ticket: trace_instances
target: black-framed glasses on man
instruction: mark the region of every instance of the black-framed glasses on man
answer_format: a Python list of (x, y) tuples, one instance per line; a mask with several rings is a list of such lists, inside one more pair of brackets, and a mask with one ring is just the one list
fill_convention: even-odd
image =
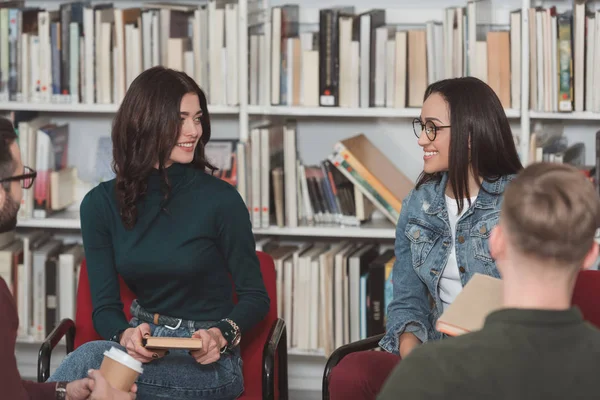
[(0, 183), (4, 182), (17, 181), (21, 181), (22, 188), (27, 189), (31, 188), (35, 179), (37, 175), (36, 171), (24, 165), (24, 174), (9, 177), (0, 179)]
[(443, 128), (449, 128), (450, 125), (437, 126), (433, 121), (429, 120), (424, 123), (423, 124), (419, 118), (415, 118), (413, 121), (413, 130), (416, 137), (420, 139), (421, 132), (425, 131), (426, 136), (430, 141), (434, 141), (437, 135), (437, 130)]

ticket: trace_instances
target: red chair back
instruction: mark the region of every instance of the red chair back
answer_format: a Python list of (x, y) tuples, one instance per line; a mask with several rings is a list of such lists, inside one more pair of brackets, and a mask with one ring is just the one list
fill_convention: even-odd
[(572, 304), (578, 307), (581, 311), (585, 320), (599, 328), (600, 328), (600, 296), (597, 295), (600, 291), (600, 271), (594, 270), (584, 270), (579, 273), (575, 286), (572, 299)]
[[(243, 361), (244, 390), (243, 398), (262, 398), (262, 377), (263, 349), (272, 326), (277, 319), (276, 275), (273, 259), (268, 254), (257, 251), (264, 283), (270, 299), (270, 309), (265, 318), (253, 328), (243, 334), (241, 344), (241, 354)], [(92, 305), (85, 259), (81, 267), (77, 296), (75, 348), (87, 342), (102, 339), (94, 329), (92, 319)], [(120, 277), (119, 277), (121, 298), (123, 305), (123, 310), (127, 318), (132, 318), (129, 310), (132, 302), (136, 297)], [(237, 303), (237, 297), (234, 292), (234, 299)]]

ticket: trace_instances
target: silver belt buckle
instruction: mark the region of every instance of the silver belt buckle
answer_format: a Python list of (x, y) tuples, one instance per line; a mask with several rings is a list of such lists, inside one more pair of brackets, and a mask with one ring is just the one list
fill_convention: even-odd
[(166, 327), (168, 329), (172, 330), (176, 330), (180, 327), (182, 323), (182, 319), (179, 319), (179, 321), (175, 327), (170, 326), (165, 324), (164, 327)]

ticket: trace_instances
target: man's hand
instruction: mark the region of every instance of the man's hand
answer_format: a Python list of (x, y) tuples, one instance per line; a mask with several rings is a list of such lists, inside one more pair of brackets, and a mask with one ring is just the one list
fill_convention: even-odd
[(66, 396), (67, 400), (83, 400), (88, 399), (91, 392), (90, 386), (90, 379), (85, 378), (79, 380), (73, 381), (67, 384), (66, 389)]
[(191, 337), (202, 339), (202, 349), (189, 352), (199, 364), (209, 364), (218, 361), (220, 358), (220, 352), (223, 347), (227, 345), (227, 341), (223, 336), (219, 328), (214, 327), (207, 330), (202, 329), (195, 332)]
[(100, 371), (96, 370), (91, 370), (88, 372), (89, 378), (89, 386), (91, 393), (90, 400), (132, 400), (136, 399), (137, 386), (135, 383), (128, 393), (112, 388), (104, 378)]
[(145, 348), (142, 343), (142, 338), (150, 336), (151, 332), (149, 324), (144, 323), (134, 328), (128, 328), (121, 334), (120, 344), (127, 349), (128, 354), (132, 356), (135, 359), (143, 363), (147, 363), (153, 360), (163, 357), (167, 350), (159, 350), (151, 351)]

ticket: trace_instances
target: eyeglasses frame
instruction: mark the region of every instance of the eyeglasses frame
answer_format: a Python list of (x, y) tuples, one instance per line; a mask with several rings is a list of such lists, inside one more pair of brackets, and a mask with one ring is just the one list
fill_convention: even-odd
[[(450, 128), (452, 126), (450, 125), (444, 125), (440, 126), (436, 125), (433, 121), (427, 121), (424, 123), (422, 123), (420, 118), (414, 118), (412, 123), (413, 125), (413, 131), (416, 137), (420, 139), (420, 134), (424, 131), (426, 122), (430, 122), (433, 125), (434, 129), (433, 135), (433, 139), (426, 133), (425, 133), (427, 137), (431, 142), (435, 141), (437, 134), (438, 129), (446, 128)], [(418, 134), (415, 128), (415, 123), (417, 122), (421, 125), (421, 129)]]
[[(21, 187), (24, 189), (29, 189), (32, 187), (38, 172), (27, 166), (24, 166), (24, 172), (29, 171), (29, 172), (22, 174), (0, 179), (0, 183), (16, 181), (21, 181)], [(25, 185), (25, 181), (28, 179), (31, 179), (31, 184), (28, 186)]]

